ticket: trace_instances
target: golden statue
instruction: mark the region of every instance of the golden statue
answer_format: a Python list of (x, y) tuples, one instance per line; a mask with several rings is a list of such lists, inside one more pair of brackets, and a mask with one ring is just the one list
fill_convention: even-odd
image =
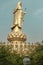
[(18, 26), (21, 30), (23, 23), (23, 18), (25, 13), (24, 13), (22, 9), (22, 5), (21, 2), (18, 2), (17, 6), (13, 13), (14, 15), (13, 27), (11, 28)]
[(17, 6), (14, 11), (14, 13), (13, 11), (14, 17), (13, 26), (11, 28), (12, 32), (9, 34), (8, 35), (8, 40), (12, 41), (13, 40), (20, 40), (25, 41), (26, 39), (26, 35), (21, 31), (23, 23), (23, 20), (25, 12), (23, 12), (22, 7), (22, 6), (21, 2), (18, 2)]

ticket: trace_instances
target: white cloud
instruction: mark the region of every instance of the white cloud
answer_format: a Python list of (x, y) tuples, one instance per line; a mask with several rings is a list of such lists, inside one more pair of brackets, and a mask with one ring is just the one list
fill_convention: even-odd
[(43, 13), (43, 8), (36, 10), (33, 15), (38, 15)]

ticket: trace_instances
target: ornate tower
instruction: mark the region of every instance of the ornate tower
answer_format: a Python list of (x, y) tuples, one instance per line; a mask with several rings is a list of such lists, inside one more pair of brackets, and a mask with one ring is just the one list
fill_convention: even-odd
[[(7, 38), (9, 42), (10, 43), (17, 46), (18, 44), (19, 48), (19, 49), (16, 50), (20, 50), (20, 45), (21, 45), (25, 44), (27, 37), (26, 39), (26, 35), (22, 32), (23, 18), (25, 14), (25, 12), (23, 12), (22, 5), (22, 3), (20, 2), (18, 2), (17, 6), (14, 11), (13, 13), (14, 17), (13, 24), (11, 28), (11, 32), (12, 33), (8, 34), (8, 38)], [(14, 48), (15, 50), (15, 47)]]

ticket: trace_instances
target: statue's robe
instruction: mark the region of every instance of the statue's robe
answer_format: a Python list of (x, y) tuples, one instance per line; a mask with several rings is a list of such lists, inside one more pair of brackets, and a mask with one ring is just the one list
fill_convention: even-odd
[(14, 19), (13, 24), (14, 26), (18, 26), (18, 27), (22, 28), (23, 21), (24, 13), (22, 10), (22, 7), (19, 3), (18, 5), (14, 12)]

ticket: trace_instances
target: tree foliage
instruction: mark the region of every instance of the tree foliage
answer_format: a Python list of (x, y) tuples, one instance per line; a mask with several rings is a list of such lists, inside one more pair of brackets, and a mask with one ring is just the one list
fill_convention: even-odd
[[(0, 45), (0, 65), (23, 65), (23, 58), (24, 56), (21, 56), (19, 54), (16, 54), (16, 52), (14, 50), (12, 51), (12, 46), (10, 46), (8, 45), (8, 46), (3, 45), (3, 43), (0, 43), (1, 45)], [(31, 65), (43, 65), (43, 45), (39, 45), (39, 47), (35, 49), (35, 51), (31, 55), (29, 55), (31, 61), (30, 62), (31, 62)], [(5, 44), (5, 43), (4, 43)]]
[(8, 46), (2, 45), (0, 47), (0, 65), (23, 65), (23, 61), (22, 63), (23, 57), (19, 57), (21, 56), (18, 54), (17, 55), (15, 51), (12, 52), (12, 46)]
[(31, 57), (31, 65), (43, 65), (43, 46), (41, 44), (36, 50), (36, 51)]

